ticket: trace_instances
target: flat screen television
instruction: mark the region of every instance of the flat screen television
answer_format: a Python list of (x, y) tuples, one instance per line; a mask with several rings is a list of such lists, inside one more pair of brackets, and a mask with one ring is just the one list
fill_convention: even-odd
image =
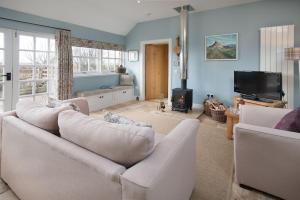
[(235, 71), (234, 74), (234, 91), (241, 94), (244, 98), (246, 98), (264, 101), (271, 100), (282, 100), (283, 93), (282, 88), (282, 74), (280, 73), (265, 72), (255, 71)]

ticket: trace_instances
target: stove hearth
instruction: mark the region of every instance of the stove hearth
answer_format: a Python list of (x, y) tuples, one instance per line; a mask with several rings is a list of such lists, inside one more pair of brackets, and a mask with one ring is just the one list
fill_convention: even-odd
[(192, 89), (188, 89), (176, 88), (172, 90), (172, 100), (171, 98), (172, 104), (172, 110), (174, 111), (178, 111), (187, 113), (189, 111), (187, 110), (192, 110), (193, 98), (193, 91)]

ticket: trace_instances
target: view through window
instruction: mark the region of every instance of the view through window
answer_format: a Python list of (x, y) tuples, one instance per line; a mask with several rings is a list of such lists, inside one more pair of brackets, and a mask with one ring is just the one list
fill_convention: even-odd
[(43, 103), (47, 102), (49, 94), (49, 84), (50, 80), (54, 78), (54, 67), (56, 62), (55, 49), (55, 41), (54, 36), (35, 35), (25, 34), (19, 34), (19, 44), (18, 48), (19, 58), (19, 76), (19, 99), (29, 98), (33, 100), (38, 102)]
[(123, 52), (114, 50), (109, 50), (99, 49), (80, 47), (74, 47), (73, 45), (72, 49), (73, 57), (73, 69), (74, 73), (98, 72), (115, 72), (116, 68), (122, 64), (123, 54)]

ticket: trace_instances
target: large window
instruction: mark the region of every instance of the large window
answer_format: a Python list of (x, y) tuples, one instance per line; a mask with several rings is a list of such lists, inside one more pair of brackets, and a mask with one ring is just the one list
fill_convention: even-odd
[(52, 80), (54, 75), (53, 73), (56, 59), (55, 54), (55, 40), (53, 36), (40, 35), (28, 34), (19, 34), (18, 52), (19, 54), (19, 75), (18, 73), (19, 81), (19, 98), (29, 98), (42, 103), (47, 101), (49, 94), (49, 82), (51, 78)]
[(121, 65), (122, 64), (123, 54), (121, 51), (109, 50), (105, 50), (89, 48), (81, 47), (72, 47), (73, 52), (73, 69), (74, 73), (100, 72), (115, 72), (117, 66)]

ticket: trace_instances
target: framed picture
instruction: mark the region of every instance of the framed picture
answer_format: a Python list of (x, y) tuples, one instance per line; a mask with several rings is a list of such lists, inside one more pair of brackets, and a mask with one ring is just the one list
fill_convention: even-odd
[(205, 37), (205, 60), (209, 61), (210, 60), (238, 60), (238, 33), (233, 33), (231, 34), (213, 35)]
[(128, 61), (131, 62), (137, 62), (139, 58), (137, 57), (139, 57), (138, 54), (139, 53), (138, 50), (129, 50), (128, 53)]

